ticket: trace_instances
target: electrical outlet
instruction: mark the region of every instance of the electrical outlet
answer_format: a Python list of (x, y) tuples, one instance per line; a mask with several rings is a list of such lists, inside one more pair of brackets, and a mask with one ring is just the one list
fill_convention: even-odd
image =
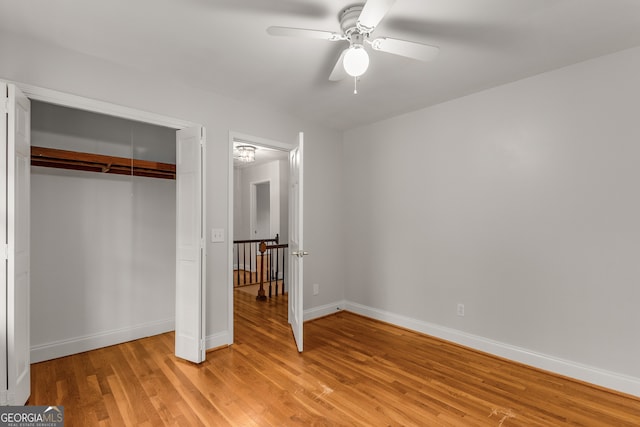
[(314, 283), (313, 286), (313, 294), (314, 296), (319, 294), (319, 285), (318, 283)]
[(460, 304), (460, 302), (457, 306), (457, 315), (460, 316), (464, 316), (465, 314), (465, 309), (464, 304)]

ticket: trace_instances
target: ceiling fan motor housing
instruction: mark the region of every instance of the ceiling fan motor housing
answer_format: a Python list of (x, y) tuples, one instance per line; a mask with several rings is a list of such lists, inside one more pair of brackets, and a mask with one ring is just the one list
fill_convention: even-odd
[(357, 22), (363, 9), (363, 4), (357, 5), (348, 7), (343, 10), (340, 15), (340, 22), (341, 28), (343, 32), (348, 38), (355, 32), (360, 32), (357, 25)]

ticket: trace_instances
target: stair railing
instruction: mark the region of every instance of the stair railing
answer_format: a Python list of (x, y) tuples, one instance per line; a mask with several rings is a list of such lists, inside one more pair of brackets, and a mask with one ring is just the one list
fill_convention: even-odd
[(267, 300), (265, 287), (268, 283), (268, 297), (271, 298), (274, 292), (276, 297), (280, 293), (284, 294), (286, 287), (286, 260), (288, 244), (279, 244), (279, 234), (274, 239), (234, 240), (234, 287), (246, 286), (260, 284), (256, 300)]
[[(285, 294), (285, 267), (286, 253), (288, 248), (288, 244), (267, 245), (265, 242), (261, 242), (259, 248), (261, 255), (261, 267), (260, 272), (265, 271), (265, 253), (267, 253), (266, 258), (269, 264), (268, 274), (269, 294), (270, 299), (272, 295), (273, 288), (275, 288), (275, 296), (278, 296), (279, 283), (282, 285), (280, 293)], [(260, 285), (256, 299), (259, 300), (267, 300), (264, 288), (264, 274), (260, 274)], [(274, 257), (274, 252), (276, 256)]]
[(261, 242), (279, 244), (279, 234), (273, 239), (238, 240), (234, 240), (234, 287), (251, 285), (259, 283), (259, 278), (257, 275), (259, 246)]

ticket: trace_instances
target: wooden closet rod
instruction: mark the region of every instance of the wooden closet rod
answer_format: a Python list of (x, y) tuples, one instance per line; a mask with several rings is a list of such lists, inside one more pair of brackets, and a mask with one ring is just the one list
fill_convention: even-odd
[(106, 173), (114, 174), (129, 175), (168, 179), (175, 179), (176, 173), (176, 166), (172, 164), (103, 155), (32, 146), (31, 149), (31, 166), (38, 166)]

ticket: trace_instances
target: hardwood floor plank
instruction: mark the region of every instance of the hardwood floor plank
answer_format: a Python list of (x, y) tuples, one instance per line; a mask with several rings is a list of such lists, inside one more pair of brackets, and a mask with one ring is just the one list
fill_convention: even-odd
[(132, 425), (167, 426), (308, 426), (376, 426), (380, 425), (435, 426), (640, 426), (640, 399), (588, 385), (350, 313), (343, 312), (305, 323), (305, 353), (297, 352), (287, 320), (287, 299), (282, 295), (264, 302), (256, 301), (254, 295), (235, 290), (235, 345), (207, 353), (207, 361), (199, 365), (176, 359), (173, 354), (174, 334), (170, 333), (32, 365), (32, 405), (65, 405), (66, 426), (115, 426)]

